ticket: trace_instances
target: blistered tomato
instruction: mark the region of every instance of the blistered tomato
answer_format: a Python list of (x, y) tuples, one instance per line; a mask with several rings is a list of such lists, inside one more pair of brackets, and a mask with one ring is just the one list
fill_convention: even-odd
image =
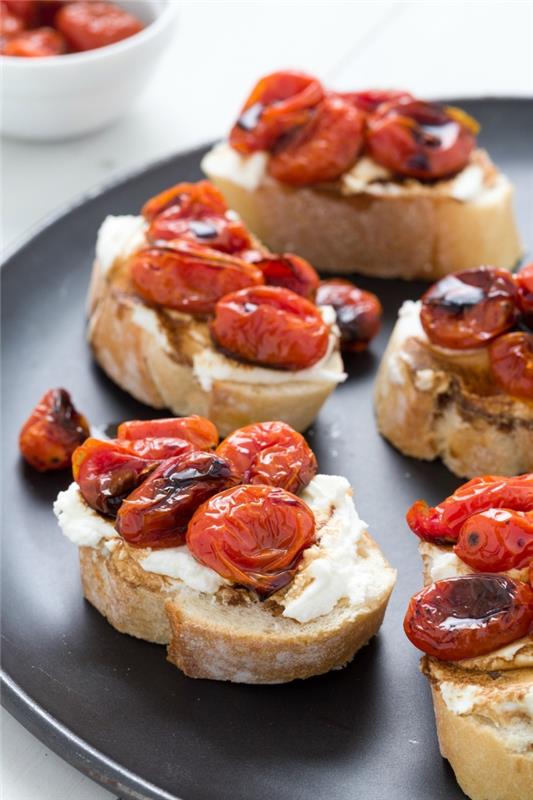
[(312, 366), (326, 354), (329, 340), (329, 330), (317, 308), (309, 301), (285, 289), (271, 286), (260, 286), (241, 290), (223, 297), (216, 305), (215, 317), (211, 325), (211, 333), (216, 343), (225, 351), (246, 361), (278, 369), (299, 370)]
[(368, 120), (367, 146), (370, 154), (375, 161), (398, 174), (425, 180), (432, 180), (454, 175), (465, 167), (476, 144), (477, 123), (462, 110), (405, 98), (380, 106)]
[(184, 536), (189, 520), (198, 507), (214, 494), (220, 492), (237, 483), (230, 465), (224, 458), (209, 452), (195, 452), (167, 459), (134, 491), (123, 502), (118, 512), (116, 526), (118, 533), (131, 545), (141, 547), (163, 548), (183, 544)]
[(229, 293), (249, 286), (263, 284), (262, 272), (255, 266), (239, 258), (183, 240), (175, 240), (164, 247), (148, 247), (135, 254), (131, 259), (131, 274), (135, 287), (144, 298), (154, 304), (194, 314), (207, 314), (213, 311), (218, 300)]
[(317, 464), (315, 456), (302, 435), (283, 422), (272, 421), (252, 424), (241, 428), (231, 434), (219, 445), (217, 452), (231, 463), (234, 471), (242, 483), (251, 484), (262, 484), (279, 487), (295, 493), (299, 492), (308, 485), (317, 472)]
[(83, 51), (95, 49), (118, 42), (139, 32), (143, 29), (143, 25), (139, 19), (113, 3), (93, 1), (87, 2), (72, 2), (65, 5), (59, 10), (55, 18), (55, 24), (57, 28), (65, 37), (74, 50)]
[(505, 509), (490, 509), (468, 518), (462, 527), (454, 550), (458, 557), (472, 568), (484, 572), (494, 572), (505, 571), (515, 568), (520, 569), (527, 566), (533, 558), (533, 512), (523, 512)]
[(527, 635), (533, 622), (533, 591), (527, 584), (513, 580), (503, 575), (473, 574), (439, 581), (426, 587), (411, 599), (404, 621), (404, 630), (411, 642), (422, 651), (441, 660), (455, 661), (485, 654)]
[(54, 389), (47, 392), (41, 399), (20, 431), (19, 440), (20, 451), (27, 462), (40, 471), (64, 469), (70, 466), (72, 453), (90, 435), (88, 421), (75, 408), (67, 391), (63, 389)]
[(175, 438), (188, 441), (196, 450), (208, 450), (216, 447), (218, 440), (218, 432), (215, 426), (211, 421), (204, 417), (193, 415), (188, 417), (170, 418), (164, 418), (149, 420), (134, 420), (123, 422), (117, 428), (117, 439), (144, 440), (152, 438)]
[(335, 309), (337, 322), (341, 335), (341, 349), (350, 352), (358, 352), (367, 348), (368, 344), (379, 332), (383, 310), (380, 302), (376, 295), (358, 288), (348, 280), (338, 279), (331, 279), (320, 283), (315, 300), (318, 305), (331, 305)]
[(492, 342), (489, 349), (489, 356), (492, 373), (498, 383), (511, 395), (533, 401), (533, 333), (513, 332), (499, 337)]
[(334, 181), (353, 165), (363, 146), (364, 134), (364, 115), (349, 102), (334, 94), (325, 98), (317, 107), (307, 124), (298, 130), (274, 152), (268, 163), (268, 170), (273, 177), (282, 182), (297, 186), (323, 182)]
[(322, 99), (324, 92), (319, 81), (303, 73), (286, 71), (273, 73), (262, 78), (256, 85), (247, 100), (236, 123), (230, 133), (229, 140), (231, 146), (242, 153), (247, 154), (260, 150), (271, 150), (280, 137), (292, 129), (303, 124), (309, 119), (310, 111)]
[(165, 437), (155, 437), (146, 439), (120, 439), (114, 440), (120, 445), (126, 448), (140, 457), (150, 460), (164, 460), (182, 454), (193, 452), (197, 449), (191, 443), (181, 438)]
[(525, 322), (528, 326), (533, 328), (533, 263), (525, 265), (514, 277), (518, 287), (518, 303)]
[(9, 56), (18, 57), (35, 58), (61, 55), (66, 52), (66, 44), (62, 35), (51, 28), (44, 27), (32, 30), (24, 30), (6, 40), (2, 46), (2, 54)]
[(489, 267), (479, 267), (447, 276), (432, 286), (422, 297), (421, 323), (431, 342), (440, 346), (455, 349), (475, 348), (487, 344), (493, 339), (513, 327), (518, 317), (517, 296), (517, 287), (512, 277), (506, 270)]
[(247, 485), (233, 488), (214, 496), (197, 510), (189, 524), (186, 539), (188, 547), (196, 559), (233, 583), (253, 589), (263, 596), (267, 596), (285, 585), (293, 578), (304, 550), (313, 543), (315, 536), (315, 519), (309, 507), (299, 498), (282, 489), (259, 485), (253, 486)]
[(200, 219), (204, 216), (217, 216), (224, 215), (228, 209), (225, 199), (218, 189), (206, 179), (195, 183), (184, 182), (174, 185), (148, 200), (144, 205), (141, 213), (150, 222), (163, 212), (172, 208), (175, 214), (180, 214), (182, 218)]
[(359, 109), (367, 113), (374, 112), (381, 105), (405, 98), (410, 100), (414, 99), (408, 92), (400, 90), (369, 90), (357, 92), (344, 92), (339, 94), (342, 98), (350, 102)]
[(261, 269), (266, 284), (285, 288), (308, 299), (313, 299), (320, 280), (316, 270), (304, 259), (292, 254), (287, 253), (282, 255), (275, 255), (263, 258), (253, 262)]
[(209, 217), (205, 216), (199, 219), (177, 217), (172, 206), (154, 219), (150, 226), (148, 233), (149, 238), (153, 241), (180, 239), (184, 238), (191, 241), (228, 254), (238, 254), (251, 247), (251, 239), (249, 233), (241, 222), (228, 216)]

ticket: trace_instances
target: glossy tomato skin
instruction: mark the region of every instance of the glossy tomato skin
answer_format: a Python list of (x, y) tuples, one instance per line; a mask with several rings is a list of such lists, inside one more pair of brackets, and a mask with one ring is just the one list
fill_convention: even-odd
[(194, 446), (189, 442), (181, 438), (165, 437), (155, 437), (146, 439), (120, 439), (114, 440), (117, 444), (129, 450), (142, 458), (150, 460), (165, 460), (174, 456), (190, 453), (195, 451)]
[(320, 282), (318, 274), (311, 264), (302, 258), (289, 253), (281, 255), (272, 255), (253, 262), (261, 269), (266, 285), (278, 286), (289, 290), (312, 301)]
[(217, 301), (229, 293), (250, 286), (263, 284), (262, 272), (255, 266), (235, 256), (231, 256), (212, 249), (181, 240), (175, 240), (162, 247), (148, 247), (135, 254), (130, 260), (131, 276), (136, 289), (147, 300), (153, 304), (193, 314), (205, 315), (213, 312)]
[(184, 218), (200, 219), (204, 216), (221, 216), (227, 212), (228, 206), (221, 192), (208, 180), (202, 180), (195, 183), (181, 182), (165, 190), (151, 198), (144, 204), (141, 213), (150, 222), (163, 212), (172, 208)]
[(243, 484), (260, 484), (278, 487), (297, 494), (307, 486), (317, 472), (317, 462), (315, 456), (302, 435), (283, 422), (271, 421), (244, 426), (228, 436), (218, 447), (217, 453), (225, 458), (232, 464), (233, 470)]
[(458, 557), (472, 568), (481, 572), (499, 572), (527, 567), (533, 559), (533, 512), (523, 512), (504, 509), (488, 509), (467, 519), (461, 529), (454, 551)]
[(141, 31), (144, 26), (137, 17), (128, 13), (113, 3), (103, 2), (93, 0), (88, 2), (74, 2), (64, 5), (58, 12), (55, 18), (55, 25), (69, 43), (73, 50), (80, 51), (92, 50), (116, 43)]
[(453, 349), (464, 349), (481, 347), (514, 326), (518, 317), (518, 296), (516, 284), (511, 275), (505, 270), (488, 267), (479, 267), (447, 276), (432, 286), (422, 297), (421, 323), (432, 344)]
[(399, 175), (424, 180), (434, 180), (451, 176), (458, 173), (465, 167), (476, 144), (477, 123), (459, 110), (407, 98), (381, 105), (368, 121), (367, 147), (370, 155), (378, 163)]
[(208, 450), (214, 448), (218, 443), (218, 432), (215, 425), (207, 418), (196, 415), (186, 417), (172, 418), (162, 418), (150, 420), (132, 420), (121, 423), (117, 428), (117, 439), (146, 440), (153, 438), (174, 438), (187, 441), (198, 450)]
[(438, 544), (445, 544), (457, 541), (462, 527), (468, 518), (483, 511), (500, 508), (526, 512), (533, 511), (533, 474), (527, 473), (516, 477), (490, 476), (477, 477), (460, 486), (457, 491), (435, 507), (429, 507), (423, 500), (417, 500), (411, 507), (406, 516), (407, 522), (412, 531), (422, 539)]
[(233, 583), (252, 589), (265, 598), (285, 585), (293, 578), (305, 549), (313, 543), (315, 538), (315, 521), (311, 510), (301, 499), (280, 488), (258, 485), (246, 485), (233, 488), (214, 496), (198, 509), (189, 523), (186, 540), (190, 550), (199, 562), (211, 568)]
[(66, 43), (62, 35), (51, 28), (44, 27), (31, 30), (24, 30), (10, 37), (3, 42), (1, 51), (3, 55), (15, 57), (36, 58), (54, 56), (63, 54), (67, 51)]
[(39, 5), (38, 0), (5, 0), (5, 4), (8, 8), (10, 12), (20, 19), (24, 23), (24, 27), (35, 26), (39, 24)]
[(0, 2), (0, 37), (10, 37), (22, 31), (25, 27), (23, 19), (17, 16), (11, 11), (6, 2)]
[(299, 370), (312, 366), (326, 354), (329, 340), (329, 330), (316, 307), (307, 300), (283, 288), (270, 286), (261, 286), (246, 289), (226, 295), (216, 304), (215, 317), (211, 325), (211, 333), (217, 345), (231, 355), (249, 362), (280, 369)]
[(31, 466), (40, 471), (65, 469), (70, 466), (72, 454), (75, 450), (90, 434), (88, 422), (75, 408), (69, 394), (65, 389), (51, 389), (42, 397), (21, 429), (19, 436), (19, 445), (22, 456)]
[(171, 207), (154, 219), (150, 226), (148, 233), (149, 238), (154, 242), (177, 239), (184, 239), (230, 254), (239, 254), (243, 251), (250, 248), (252, 244), (249, 233), (241, 222), (228, 216), (205, 216), (199, 219), (182, 218), (180, 215), (176, 216), (175, 210)]
[(320, 82), (314, 78), (303, 73), (287, 71), (268, 74), (257, 83), (245, 103), (238, 119), (230, 133), (229, 142), (232, 147), (243, 154), (248, 154), (261, 150), (271, 150), (282, 136), (294, 128), (303, 125), (309, 118), (312, 109), (317, 105), (324, 95)]
[(411, 599), (404, 621), (404, 631), (412, 643), (418, 648), (429, 655), (442, 660), (454, 661), (483, 655), (527, 635), (533, 622), (533, 591), (528, 585), (503, 575), (473, 574), (439, 581), (427, 586)]
[(303, 186), (319, 182), (328, 182), (336, 180), (353, 165), (362, 149), (364, 141), (364, 114), (347, 101), (338, 96), (332, 95), (325, 98), (317, 107), (306, 125), (299, 129), (274, 152), (268, 163), (268, 169), (271, 175), (281, 182), (296, 186)]
[(495, 339), (490, 345), (489, 356), (492, 374), (500, 386), (511, 395), (527, 400), (533, 401), (533, 333), (521, 332), (517, 331), (503, 335)]
[(341, 349), (347, 352), (359, 352), (366, 349), (371, 340), (376, 336), (380, 329), (383, 310), (380, 302), (375, 294), (360, 289), (347, 280), (339, 279), (321, 281), (315, 298), (317, 305), (331, 305), (336, 311), (336, 321), (341, 334)]
[(339, 96), (351, 103), (360, 110), (366, 113), (374, 112), (383, 104), (404, 99), (412, 100), (413, 98), (411, 94), (405, 91), (399, 90), (381, 90), (371, 90), (355, 92), (345, 92), (339, 93)]
[(163, 548), (183, 545), (186, 528), (190, 519), (198, 507), (212, 496), (232, 486), (237, 482), (230, 465), (225, 459), (213, 453), (203, 452), (194, 452), (164, 460), (152, 474), (126, 498), (117, 515), (116, 529), (129, 545), (140, 547)]
[(529, 263), (523, 267), (514, 277), (518, 287), (518, 302), (524, 321), (528, 327), (533, 329), (533, 263)]

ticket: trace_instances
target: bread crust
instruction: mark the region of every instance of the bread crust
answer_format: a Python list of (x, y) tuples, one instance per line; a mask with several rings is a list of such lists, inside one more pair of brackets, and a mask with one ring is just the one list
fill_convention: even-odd
[(292, 251), (304, 257), (323, 272), (342, 274), (359, 273), (375, 277), (435, 280), (451, 272), (487, 263), (504, 268), (511, 268), (521, 256), (522, 249), (513, 213), (513, 189), (506, 177), (497, 172), (493, 187), (474, 200), (463, 201), (421, 188), (420, 192), (402, 192), (401, 188), (394, 194), (363, 193), (344, 196), (337, 185), (294, 188), (280, 183), (267, 175), (255, 190), (249, 190), (227, 178), (207, 172), (208, 177), (222, 192), (231, 208), (238, 212), (247, 226), (275, 252)]

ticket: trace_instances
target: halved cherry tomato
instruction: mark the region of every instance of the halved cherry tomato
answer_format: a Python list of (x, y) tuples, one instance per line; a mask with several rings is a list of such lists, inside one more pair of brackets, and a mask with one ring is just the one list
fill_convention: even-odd
[(334, 181), (353, 165), (363, 146), (364, 134), (364, 114), (347, 101), (338, 96), (332, 95), (322, 100), (305, 126), (298, 130), (274, 152), (268, 163), (268, 170), (273, 177), (282, 182), (297, 186), (323, 182)]
[(411, 94), (405, 91), (399, 90), (371, 90), (355, 92), (345, 92), (339, 93), (339, 96), (348, 101), (360, 110), (367, 113), (376, 111), (380, 105), (405, 98), (412, 100), (413, 98)]
[(496, 381), (511, 395), (533, 401), (533, 333), (513, 332), (499, 337), (492, 342), (489, 349), (489, 354), (491, 369)]
[(447, 276), (433, 285), (422, 297), (421, 323), (431, 342), (437, 345), (454, 349), (476, 348), (485, 345), (493, 339), (513, 327), (518, 317), (517, 296), (517, 287), (512, 277), (506, 270), (489, 267), (479, 267)]
[(83, 51), (95, 49), (116, 43), (141, 31), (144, 26), (138, 18), (113, 3), (91, 0), (87, 2), (70, 2), (63, 6), (58, 12), (55, 19), (55, 24), (57, 28), (65, 37), (74, 50)]
[(277, 256), (269, 256), (253, 262), (261, 269), (266, 284), (285, 288), (308, 299), (313, 299), (320, 280), (316, 270), (305, 259), (289, 253)]
[(27, 462), (40, 471), (64, 469), (70, 466), (72, 454), (75, 450), (90, 434), (88, 422), (75, 408), (68, 392), (62, 388), (49, 390), (41, 399), (20, 431), (19, 442), (20, 451)]
[(89, 438), (81, 446), (76, 449), (72, 457), (73, 479), (78, 483), (82, 496), (91, 508), (109, 516), (115, 516), (124, 499), (157, 467), (159, 461), (143, 458), (116, 442), (110, 442)]
[(341, 348), (348, 352), (359, 352), (366, 349), (369, 343), (379, 332), (383, 310), (380, 302), (375, 294), (360, 289), (348, 280), (338, 279), (321, 281), (317, 291), (315, 301), (318, 305), (331, 305), (335, 309), (337, 322), (341, 335)]
[(309, 301), (283, 288), (268, 286), (257, 286), (226, 295), (216, 304), (215, 317), (211, 325), (211, 333), (216, 343), (225, 351), (246, 361), (275, 368), (290, 370), (300, 370), (313, 365), (325, 355), (329, 340), (329, 330), (317, 308)]
[(380, 106), (368, 120), (367, 146), (370, 154), (375, 161), (400, 175), (426, 180), (434, 180), (456, 174), (464, 168), (476, 143), (477, 123), (461, 110), (430, 103), (406, 98)]
[(533, 262), (524, 266), (519, 272), (515, 274), (515, 280), (518, 286), (518, 303), (526, 324), (533, 329)]
[(151, 222), (164, 211), (172, 208), (184, 218), (199, 219), (205, 216), (222, 216), (228, 211), (228, 206), (221, 192), (208, 180), (202, 180), (195, 183), (185, 182), (179, 183), (163, 191), (146, 202), (142, 209), (142, 215)]
[(237, 483), (230, 465), (224, 458), (209, 452), (194, 452), (166, 460), (136, 489), (124, 500), (117, 514), (116, 529), (130, 545), (140, 547), (165, 548), (183, 544), (185, 532), (190, 519), (198, 507), (210, 497)]
[(247, 154), (260, 150), (271, 150), (282, 135), (294, 128), (303, 124), (308, 120), (311, 109), (317, 105), (324, 95), (320, 82), (314, 78), (299, 72), (284, 71), (270, 74), (261, 79), (254, 88), (245, 103), (238, 119), (230, 133), (229, 142), (232, 147), (242, 153)]
[(218, 432), (215, 426), (211, 421), (204, 417), (194, 415), (186, 417), (153, 419), (149, 420), (132, 420), (121, 423), (117, 428), (117, 439), (142, 440), (165, 437), (181, 439), (191, 443), (196, 450), (208, 450), (214, 448), (218, 443)]
[(149, 228), (148, 235), (152, 241), (179, 239), (186, 239), (213, 249), (230, 254), (239, 254), (244, 250), (251, 247), (251, 237), (241, 221), (227, 216), (205, 216), (199, 219), (183, 218), (178, 210), (177, 218), (174, 207), (170, 207), (154, 219)]
[(422, 539), (439, 544), (444, 544), (456, 541), (464, 524), (469, 517), (489, 509), (504, 508), (519, 511), (533, 511), (533, 474), (528, 473), (516, 477), (488, 476), (474, 478), (463, 485), (436, 507), (430, 507), (423, 500), (417, 500), (411, 507), (406, 516), (407, 522), (412, 531)]
[(485, 654), (527, 635), (533, 622), (533, 591), (526, 583), (515, 581), (504, 575), (473, 574), (442, 580), (425, 587), (411, 599), (404, 621), (404, 631), (412, 643), (423, 652), (442, 660), (456, 661)]
[(245, 485), (230, 489), (214, 496), (198, 509), (189, 523), (186, 540), (190, 550), (197, 560), (234, 583), (253, 589), (263, 596), (268, 596), (288, 583), (293, 577), (303, 555), (303, 551), (313, 543), (315, 536), (315, 522), (313, 514), (307, 505), (299, 498), (282, 489), (259, 485)]
[(250, 286), (263, 284), (263, 277), (261, 271), (253, 265), (239, 258), (185, 240), (175, 240), (162, 247), (147, 247), (131, 257), (131, 275), (136, 288), (143, 297), (154, 304), (194, 314), (207, 314), (213, 311), (218, 300), (229, 293)]
[(18, 33), (24, 29), (24, 23), (22, 19), (11, 12), (6, 2), (0, 2), (0, 36), (5, 37), (10, 37)]
[(54, 56), (60, 55), (66, 52), (66, 43), (62, 35), (51, 28), (44, 27), (32, 30), (24, 30), (8, 39), (3, 43), (1, 51), (3, 55), (18, 57), (34, 58)]
[(237, 430), (226, 438), (219, 446), (216, 452), (225, 458), (232, 464), (235, 474), (239, 476), (241, 482), (247, 484), (261, 484), (278, 487), (297, 494), (308, 485), (317, 472), (317, 462), (315, 456), (302, 435), (283, 422), (271, 421), (248, 425)]
[(533, 512), (523, 512), (506, 509), (496, 509), (492, 508), (474, 515), (468, 518), (462, 527), (454, 550), (458, 557), (472, 568), (484, 572), (494, 572), (505, 571), (515, 568), (520, 569), (527, 566), (533, 558)]

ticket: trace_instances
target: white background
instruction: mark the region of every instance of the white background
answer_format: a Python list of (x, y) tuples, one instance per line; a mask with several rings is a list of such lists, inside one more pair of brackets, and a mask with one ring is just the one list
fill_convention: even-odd
[[(50, 144), (2, 141), (2, 230), (4, 247), (13, 247), (34, 224), (76, 196), (128, 170), (175, 151), (224, 135), (256, 77), (275, 68), (294, 67), (313, 72), (334, 88), (401, 87), (427, 97), (505, 95), (533, 97), (533, 2), (460, 2), (434, 3), (360, 2), (278, 3), (178, 2), (180, 8), (175, 37), (146, 92), (129, 115), (109, 129), (86, 139)], [(74, 770), (42, 746), (3, 710), (3, 800), (96, 800), (113, 796)], [(169, 184), (179, 181), (179, 175), (169, 175)]]

